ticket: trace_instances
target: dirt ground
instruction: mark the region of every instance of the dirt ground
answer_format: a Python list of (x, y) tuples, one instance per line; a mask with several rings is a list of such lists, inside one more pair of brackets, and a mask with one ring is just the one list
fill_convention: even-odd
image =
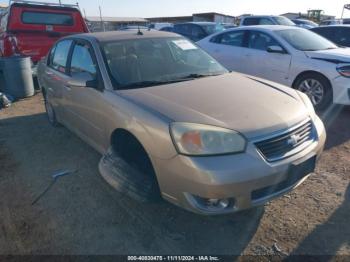
[[(323, 255), (350, 254), (350, 108), (345, 108), (339, 112), (333, 112), (331, 119), (327, 121), (329, 129), (327, 147), (314, 175), (295, 191), (260, 208), (222, 217), (200, 217), (166, 203), (154, 204), (140, 204), (116, 192), (100, 177), (97, 166), (101, 156), (65, 128), (54, 128), (49, 125), (45, 116), (42, 98), (40, 94), (32, 98), (17, 102), (12, 107), (0, 111), (0, 254), (178, 254), (207, 254), (226, 255), (253, 254), (288, 255), (292, 254)], [(79, 170), (75, 174), (61, 178), (36, 204), (32, 205), (33, 200), (51, 183), (53, 172), (64, 169)]]

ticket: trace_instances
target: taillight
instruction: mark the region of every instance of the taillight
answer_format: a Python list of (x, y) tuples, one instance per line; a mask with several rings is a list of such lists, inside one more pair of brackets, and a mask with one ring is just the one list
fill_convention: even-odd
[(21, 54), (18, 48), (18, 42), (16, 37), (12, 35), (6, 35), (4, 39), (4, 48), (3, 46), (4, 51), (3, 52), (4, 56), (9, 57), (7, 56), (19, 55)]

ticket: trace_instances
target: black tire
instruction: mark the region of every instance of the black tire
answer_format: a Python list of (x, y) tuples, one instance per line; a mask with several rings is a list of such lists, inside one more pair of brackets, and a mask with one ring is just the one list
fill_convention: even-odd
[(129, 136), (118, 138), (116, 142), (102, 158), (99, 165), (99, 170), (103, 178), (114, 188), (118, 191), (125, 194), (134, 199), (141, 202), (159, 202), (161, 199), (161, 195), (155, 172), (152, 164), (146, 152), (140, 143), (136, 139)]
[[(307, 94), (311, 100), (314, 105), (315, 109), (317, 112), (321, 112), (326, 110), (332, 105), (333, 101), (333, 92), (332, 87), (328, 79), (322, 75), (320, 74), (314, 73), (310, 72), (312, 73), (307, 73), (298, 78), (295, 82), (293, 87), (298, 90)], [(308, 91), (307, 93), (305, 83), (316, 83), (317, 89), (315, 88), (310, 88), (315, 90), (314, 91), (314, 95), (312, 94), (312, 90)], [(320, 89), (322, 89), (322, 99), (316, 99), (316, 98), (320, 93)], [(318, 84), (320, 84), (319, 88)]]
[(55, 127), (59, 127), (60, 125), (58, 121), (57, 122), (56, 114), (52, 105), (48, 100), (44, 91), (43, 93), (45, 105), (45, 107), (47, 118), (50, 124)]
[(102, 157), (99, 164), (99, 169), (100, 173), (107, 183), (111, 185), (115, 189), (119, 192), (126, 195), (131, 198), (140, 202), (158, 202), (160, 199), (160, 195), (158, 187), (155, 179), (151, 178), (149, 173), (142, 172), (135, 167), (131, 165), (127, 162), (119, 155), (115, 153), (111, 148), (106, 154)]

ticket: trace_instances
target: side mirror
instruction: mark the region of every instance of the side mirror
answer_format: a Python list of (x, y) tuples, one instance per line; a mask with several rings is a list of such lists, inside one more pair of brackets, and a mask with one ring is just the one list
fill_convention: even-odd
[(97, 80), (90, 73), (86, 72), (81, 72), (77, 73), (73, 73), (71, 78), (68, 82), (68, 86), (69, 85), (73, 87), (82, 87), (97, 88)]
[(267, 48), (267, 52), (271, 53), (275, 53), (284, 54), (286, 53), (284, 49), (282, 47), (278, 46), (268, 46)]

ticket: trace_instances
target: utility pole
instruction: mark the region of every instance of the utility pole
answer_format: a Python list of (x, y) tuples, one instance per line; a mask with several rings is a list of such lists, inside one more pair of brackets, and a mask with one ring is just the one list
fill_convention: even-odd
[(62, 5), (61, 0), (59, 0), (59, 5)]
[(104, 33), (105, 31), (105, 27), (102, 16), (101, 6), (99, 6), (100, 17), (101, 23), (101, 28), (103, 31)]

